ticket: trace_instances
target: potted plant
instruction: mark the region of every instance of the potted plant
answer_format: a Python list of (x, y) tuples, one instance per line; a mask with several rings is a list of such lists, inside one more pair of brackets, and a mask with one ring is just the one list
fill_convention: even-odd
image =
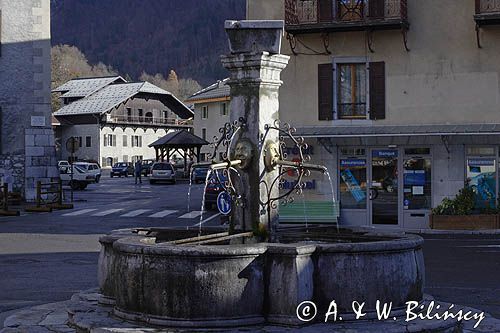
[(499, 228), (499, 221), (498, 214), (500, 210), (500, 206), (493, 208), (476, 208), (475, 195), (474, 191), (472, 187), (463, 187), (453, 199), (446, 198), (436, 207), (432, 209), (430, 217), (430, 226), (432, 229), (451, 230), (474, 230), (495, 229)]

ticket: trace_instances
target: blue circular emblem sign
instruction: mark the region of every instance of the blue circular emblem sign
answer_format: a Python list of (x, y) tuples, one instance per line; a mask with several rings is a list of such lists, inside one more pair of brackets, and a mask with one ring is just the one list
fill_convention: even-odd
[(221, 214), (226, 215), (230, 214), (232, 204), (230, 195), (226, 192), (220, 192), (217, 198), (217, 205), (218, 209)]

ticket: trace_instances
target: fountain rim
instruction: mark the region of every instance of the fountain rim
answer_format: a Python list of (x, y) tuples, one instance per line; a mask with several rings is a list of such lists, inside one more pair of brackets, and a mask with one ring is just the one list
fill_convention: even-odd
[[(421, 247), (424, 242), (423, 238), (417, 235), (408, 234), (398, 236), (387, 234), (387, 236), (395, 237), (391, 239), (369, 241), (352, 243), (328, 243), (320, 241), (297, 242), (283, 243), (270, 243), (264, 242), (260, 243), (248, 244), (216, 245), (200, 245), (196, 244), (184, 245), (179, 245), (164, 243), (155, 243), (155, 237), (135, 236), (123, 236), (118, 238), (111, 236), (101, 238), (101, 243), (106, 242), (112, 242), (114, 250), (125, 253), (171, 257), (171, 256), (178, 257), (186, 256), (193, 257), (235, 257), (254, 256), (264, 254), (268, 251), (270, 254), (297, 255), (304, 255), (311, 254), (317, 251), (325, 254), (332, 253), (364, 253), (406, 251)], [(374, 238), (381, 237), (383, 234), (377, 233), (372, 234), (368, 233), (363, 235), (365, 237), (373, 236)]]

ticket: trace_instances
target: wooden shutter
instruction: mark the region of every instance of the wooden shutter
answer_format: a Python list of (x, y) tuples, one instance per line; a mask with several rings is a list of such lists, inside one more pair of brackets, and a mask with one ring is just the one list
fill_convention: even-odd
[(321, 22), (332, 22), (333, 16), (333, 0), (319, 0), (318, 11), (319, 11), (318, 15), (320, 23)]
[(368, 2), (369, 8), (369, 17), (372, 18), (383, 18), (384, 16), (384, 5), (385, 1), (383, 0), (371, 0)]
[(370, 115), (370, 119), (376, 120), (379, 119), (385, 119), (385, 62), (371, 62), (369, 65), (369, 83)]
[(318, 108), (319, 120), (333, 120), (333, 65), (330, 63), (326, 64), (318, 64)]

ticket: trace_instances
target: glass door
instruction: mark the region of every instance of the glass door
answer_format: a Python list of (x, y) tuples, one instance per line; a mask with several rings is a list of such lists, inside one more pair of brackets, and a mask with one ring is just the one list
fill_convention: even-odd
[(373, 225), (398, 225), (398, 151), (387, 149), (373, 149), (371, 156), (371, 173), (369, 197), (371, 216), (371, 221)]

